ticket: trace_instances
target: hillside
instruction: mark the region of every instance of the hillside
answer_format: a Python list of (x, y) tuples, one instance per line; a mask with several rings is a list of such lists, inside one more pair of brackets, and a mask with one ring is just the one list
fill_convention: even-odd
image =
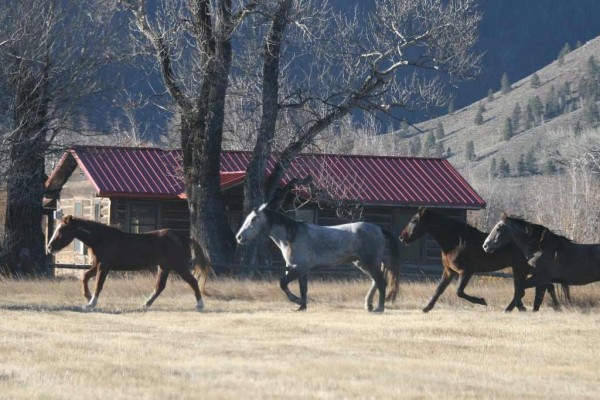
[[(395, 149), (396, 153), (407, 153), (411, 143), (417, 136), (423, 144), (429, 132), (434, 132), (441, 123), (446, 134), (437, 141), (442, 143), (444, 151), (451, 150), (449, 159), (455, 167), (474, 178), (482, 178), (488, 175), (493, 157), (497, 162), (502, 158), (506, 159), (514, 172), (520, 156), (532, 150), (535, 155), (537, 167), (541, 169), (548, 158), (560, 157), (561, 147), (573, 137), (574, 128), (578, 122), (583, 130), (586, 126), (578, 85), (586, 73), (591, 55), (600, 61), (600, 36), (574, 50), (565, 56), (562, 63), (556, 61), (536, 72), (540, 79), (540, 85), (534, 88), (531, 84), (532, 75), (512, 84), (512, 90), (506, 94), (498, 92), (493, 93), (493, 101), (486, 97), (453, 113), (416, 125), (417, 130), (411, 127), (408, 134), (397, 132), (381, 136), (377, 139), (384, 142), (382, 148)], [(537, 96), (545, 104), (550, 92), (557, 91), (566, 85), (571, 89), (566, 96), (567, 106), (565, 112), (549, 117), (540, 118), (539, 125), (527, 130), (520, 128), (510, 140), (505, 140), (502, 136), (506, 119), (512, 117), (517, 102), (524, 113), (528, 102)], [(473, 141), (476, 158), (472, 161), (467, 161), (465, 151), (467, 142)], [(482, 104), (485, 109), (483, 113), (483, 121), (479, 126), (475, 122), (475, 117)]]

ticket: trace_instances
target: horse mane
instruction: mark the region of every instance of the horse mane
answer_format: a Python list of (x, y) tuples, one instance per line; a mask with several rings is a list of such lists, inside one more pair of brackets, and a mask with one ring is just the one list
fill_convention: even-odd
[(475, 235), (479, 235), (483, 234), (483, 232), (467, 223), (448, 216), (436, 210), (429, 208), (423, 208), (423, 213), (428, 219), (428, 221), (432, 222), (431, 216), (434, 216), (434, 218), (443, 220), (443, 225), (439, 225), (445, 229), (457, 231), (463, 233)]
[(264, 212), (267, 217), (268, 224), (271, 226), (274, 224), (280, 225), (284, 227), (286, 231), (286, 239), (290, 242), (294, 241), (297, 233), (300, 228), (306, 224), (300, 221), (297, 221), (278, 212), (270, 209), (265, 208), (261, 211)]
[(556, 239), (563, 240), (569, 242), (573, 242), (572, 240), (566, 237), (556, 233), (550, 229), (542, 225), (538, 224), (528, 221), (523, 218), (519, 216), (503, 215), (503, 218), (506, 218), (526, 226), (527, 231), (529, 237), (537, 241), (541, 241), (545, 235), (550, 235)]
[(95, 231), (100, 230), (112, 232), (118, 232), (122, 233), (123, 231), (121, 229), (98, 222), (77, 217), (73, 216), (67, 216), (63, 219), (63, 223), (69, 224), (73, 224), (77, 227), (82, 227), (91, 231)]

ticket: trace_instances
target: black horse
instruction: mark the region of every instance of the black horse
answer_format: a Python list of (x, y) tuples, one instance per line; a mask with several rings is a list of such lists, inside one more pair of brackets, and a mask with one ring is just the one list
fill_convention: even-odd
[[(600, 244), (578, 244), (563, 236), (556, 234), (544, 226), (532, 223), (517, 217), (513, 217), (503, 214), (500, 220), (488, 236), (483, 245), (484, 250), (488, 252), (494, 252), (506, 245), (513, 243), (520, 249), (532, 267), (532, 275), (525, 283), (525, 288), (542, 286), (552, 282), (567, 285), (582, 285), (594, 282), (600, 281)], [(535, 306), (539, 307), (543, 299), (544, 292), (536, 292)]]
[[(487, 305), (484, 298), (468, 295), (464, 291), (474, 273), (491, 272), (512, 266), (514, 282), (514, 294), (513, 299), (504, 311), (509, 312), (513, 310), (515, 306), (521, 311), (525, 311), (522, 301), (525, 292), (524, 288), (525, 280), (531, 269), (523, 255), (515, 245), (509, 245), (492, 254), (485, 252), (482, 247), (487, 234), (465, 223), (449, 217), (432, 209), (421, 207), (400, 234), (400, 240), (407, 244), (411, 243), (427, 233), (431, 234), (441, 247), (443, 268), (442, 277), (432, 298), (423, 311), (428, 312), (433, 308), (438, 299), (450, 283), (457, 275), (460, 279), (456, 295), (475, 304)], [(554, 287), (550, 284), (547, 289), (556, 302)]]

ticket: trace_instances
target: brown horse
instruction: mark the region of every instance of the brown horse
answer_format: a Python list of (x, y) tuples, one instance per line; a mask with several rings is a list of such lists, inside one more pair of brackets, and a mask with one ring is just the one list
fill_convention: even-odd
[[(476, 304), (487, 305), (485, 299), (468, 295), (464, 291), (474, 273), (489, 272), (495, 271), (509, 267), (513, 268), (514, 288), (514, 298), (504, 311), (509, 312), (513, 310), (515, 306), (521, 311), (525, 311), (522, 301), (525, 292), (524, 287), (526, 278), (531, 269), (523, 255), (515, 245), (509, 245), (493, 254), (486, 253), (482, 247), (487, 234), (465, 223), (449, 217), (432, 209), (421, 207), (400, 234), (400, 240), (404, 243), (409, 244), (427, 233), (431, 234), (441, 247), (443, 268), (442, 277), (433, 296), (423, 312), (430, 311), (452, 280), (458, 275), (460, 280), (457, 291), (458, 296)], [(553, 285), (549, 284), (548, 291), (556, 302)]]
[[(522, 252), (532, 267), (532, 275), (525, 283), (525, 288), (536, 287), (552, 282), (568, 285), (583, 285), (594, 282), (600, 281), (600, 244), (578, 244), (563, 236), (556, 234), (544, 226), (532, 223), (517, 217), (512, 217), (504, 214), (485, 240), (483, 247), (487, 252), (496, 252), (508, 244), (514, 243)], [(536, 292), (535, 305), (539, 306), (542, 302), (544, 293)]]
[[(144, 269), (159, 265), (155, 290), (143, 305), (149, 307), (165, 288), (167, 279), (171, 270), (175, 270), (193, 289), (196, 299), (196, 307), (198, 311), (203, 309), (204, 305), (198, 282), (189, 269), (189, 264), (191, 257), (191, 245), (195, 254), (195, 269), (201, 273), (203, 289), (210, 268), (203, 251), (196, 241), (183, 236), (170, 229), (163, 229), (140, 234), (127, 233), (115, 228), (96, 222), (86, 220), (67, 215), (60, 222), (49, 242), (47, 247), (48, 251), (53, 253), (63, 248), (76, 239), (82, 241), (92, 252), (92, 266), (84, 272), (82, 279), (84, 296), (90, 301), (85, 307), (90, 308), (95, 307), (107, 275), (112, 270), (130, 271)], [(96, 276), (96, 284), (93, 296), (89, 291), (88, 281), (92, 276)]]

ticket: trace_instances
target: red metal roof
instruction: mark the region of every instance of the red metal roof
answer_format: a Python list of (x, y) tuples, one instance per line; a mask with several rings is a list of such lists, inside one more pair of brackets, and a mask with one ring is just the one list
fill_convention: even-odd
[[(436, 158), (314, 154), (303, 154), (296, 158), (282, 180), (284, 184), (294, 177), (302, 178), (312, 174), (314, 182), (339, 198), (371, 204), (473, 208), (485, 208), (485, 202), (447, 160)], [(62, 175), (58, 172), (69, 157), (73, 157), (96, 188), (98, 195), (106, 197), (117, 196), (163, 198), (185, 198), (185, 193), (181, 175), (182, 170), (180, 151), (149, 148), (102, 147), (77, 146), (67, 152), (48, 180), (47, 186), (62, 185), (56, 177)], [(222, 152), (221, 167), (221, 188), (225, 190), (243, 182), (246, 168), (251, 156), (250, 152), (236, 151)], [(275, 164), (276, 156), (271, 156), (267, 168), (270, 172)]]

